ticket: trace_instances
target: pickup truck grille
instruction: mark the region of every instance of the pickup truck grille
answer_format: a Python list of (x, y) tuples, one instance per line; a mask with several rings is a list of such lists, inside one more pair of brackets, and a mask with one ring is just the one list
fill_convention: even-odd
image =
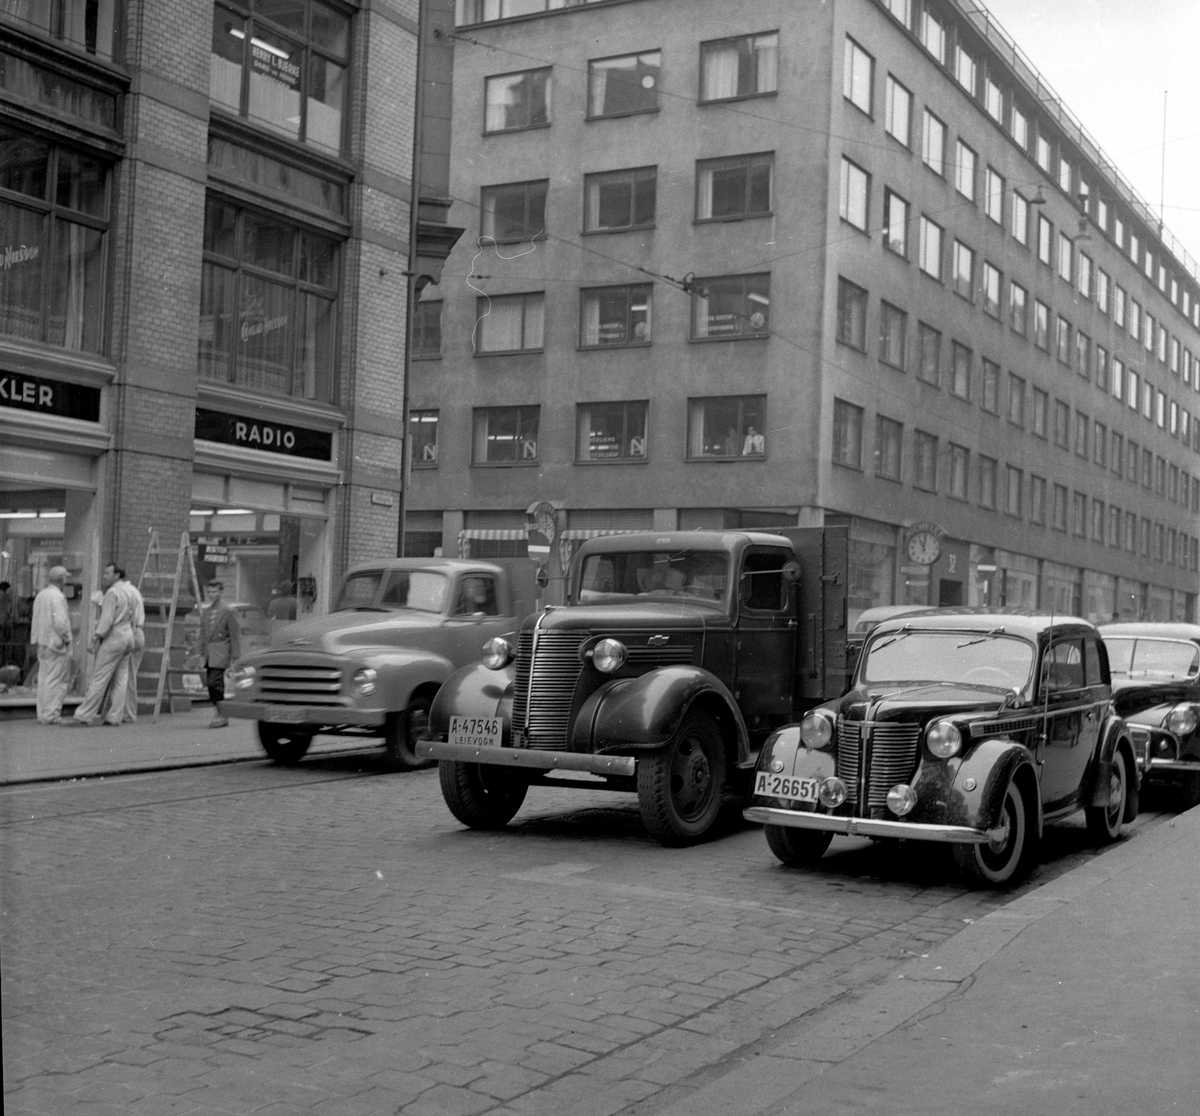
[(274, 663), (259, 667), (256, 701), (270, 704), (318, 706), (322, 705), (339, 706), (343, 704), (341, 697), (341, 669), (335, 666)]
[[(897, 783), (910, 781), (916, 767), (921, 725), (908, 723), (849, 721), (839, 717), (837, 727), (836, 773), (847, 786), (847, 803), (860, 808), (860, 789), (863, 765), (868, 762), (869, 769), (866, 773), (867, 799), (865, 806), (867, 811), (886, 809), (887, 792)], [(864, 736), (870, 744), (864, 750)]]
[(519, 638), (514, 683), (513, 728), (523, 731), (525, 747), (566, 751), (568, 744), (572, 699), (583, 666), (577, 652), (590, 633), (577, 630), (566, 632), (523, 630)]

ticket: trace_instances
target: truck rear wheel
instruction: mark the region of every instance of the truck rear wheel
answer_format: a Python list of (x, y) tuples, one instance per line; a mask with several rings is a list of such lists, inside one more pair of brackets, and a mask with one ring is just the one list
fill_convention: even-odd
[(257, 730), (259, 741), (268, 757), (280, 765), (289, 766), (297, 764), (308, 751), (314, 735), (313, 731), (259, 721)]
[(416, 756), (415, 744), (424, 734), (428, 725), (428, 717), (431, 701), (425, 695), (414, 695), (407, 709), (399, 712), (388, 713), (385, 725), (385, 762), (390, 770), (407, 771), (429, 766), (435, 761)]
[(725, 782), (725, 755), (722, 738), (710, 718), (693, 712), (687, 716), (679, 731), (665, 749), (638, 758), (637, 781), (639, 807), (645, 825), (652, 836), (664, 846), (681, 847), (696, 843), (707, 833), (717, 819)]
[(815, 863), (824, 855), (832, 840), (832, 832), (771, 825), (765, 825), (764, 830), (769, 848), (780, 861), (790, 867), (804, 867)]
[(489, 830), (503, 828), (520, 809), (528, 789), (528, 781), (521, 775), (511, 770), (495, 766), (442, 759), (439, 763), (439, 778), (444, 800), (456, 818), (469, 828)]

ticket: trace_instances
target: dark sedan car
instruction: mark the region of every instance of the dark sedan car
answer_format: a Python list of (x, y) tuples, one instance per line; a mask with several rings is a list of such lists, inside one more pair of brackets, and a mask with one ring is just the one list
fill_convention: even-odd
[(1162, 622), (1114, 622), (1100, 627), (1109, 656), (1116, 708), (1129, 724), (1143, 778), (1151, 782), (1172, 784), (1178, 789), (1184, 810), (1200, 804), (1200, 625)]
[(798, 867), (821, 857), (834, 834), (950, 843), (958, 869), (972, 887), (1011, 887), (1033, 863), (1044, 823), (1084, 809), (1089, 831), (1098, 842), (1114, 841), (1138, 812), (1138, 777), (1130, 732), (1113, 708), (1108, 659), (1098, 629), (1082, 619), (962, 609), (907, 615), (879, 624), (869, 636), (849, 692), (811, 711), (801, 723), (775, 731), (763, 746), (756, 769), (753, 805), (744, 812), (749, 820), (765, 823), (768, 845), (781, 861)]

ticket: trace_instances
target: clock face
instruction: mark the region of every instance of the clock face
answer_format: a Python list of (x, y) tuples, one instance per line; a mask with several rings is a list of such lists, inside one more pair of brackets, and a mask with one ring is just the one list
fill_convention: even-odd
[(940, 543), (937, 536), (927, 531), (921, 531), (912, 535), (908, 541), (907, 552), (911, 560), (921, 565), (929, 566), (936, 562), (940, 554)]

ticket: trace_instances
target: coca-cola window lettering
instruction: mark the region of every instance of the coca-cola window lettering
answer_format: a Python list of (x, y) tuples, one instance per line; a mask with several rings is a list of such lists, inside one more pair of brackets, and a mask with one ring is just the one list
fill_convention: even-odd
[(103, 313), (105, 293), (105, 253), (108, 218), (108, 164), (96, 158), (0, 124), (0, 333), (90, 353), (103, 351)]
[(236, 6), (214, 5), (209, 98), (217, 105), (309, 145), (337, 154), (342, 150), (343, 118), (346, 97), (350, 23), (349, 15), (333, 5), (313, 0), (251, 0)]
[(268, 393), (332, 402), (334, 397), (334, 356), (338, 263), (338, 245), (330, 238), (210, 197), (206, 210), (198, 359), (200, 376)]

